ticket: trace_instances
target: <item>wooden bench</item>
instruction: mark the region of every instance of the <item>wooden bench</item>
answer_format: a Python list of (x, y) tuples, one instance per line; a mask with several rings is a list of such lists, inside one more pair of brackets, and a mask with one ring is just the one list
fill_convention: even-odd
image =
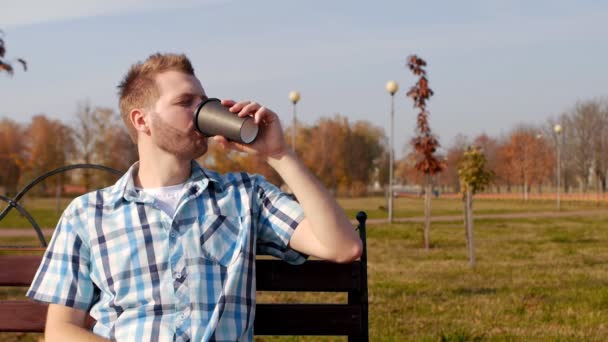
[[(256, 261), (257, 265), (256, 283), (258, 291), (336, 292), (348, 293), (348, 302), (344, 304), (257, 304), (254, 331), (256, 335), (307, 335), (348, 336), (348, 341), (368, 341), (368, 302), (366, 233), (365, 224), (367, 216), (361, 211), (357, 215), (358, 228), (364, 247), (361, 259), (349, 264), (338, 264), (316, 260), (311, 260), (297, 266), (290, 265), (282, 261), (262, 259)], [(47, 306), (25, 298), (21, 300), (0, 300), (0, 332), (44, 332)], [(17, 287), (29, 287), (41, 260), (42, 255), (1, 255), (0, 260), (0, 286)]]

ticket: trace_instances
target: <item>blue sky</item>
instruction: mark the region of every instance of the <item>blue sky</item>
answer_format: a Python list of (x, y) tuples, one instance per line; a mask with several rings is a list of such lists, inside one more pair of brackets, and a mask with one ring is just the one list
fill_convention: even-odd
[(601, 1), (483, 1), (199, 1), (115, 0), (93, 1), (57, 0), (51, 1), (1, 0), (0, 29), (4, 30), (8, 57), (23, 57), (29, 62), (28, 72), (17, 71), (13, 77), (0, 75), (0, 116), (27, 123), (33, 115), (41, 113), (68, 122), (72, 120), (78, 103), (87, 100), (94, 105), (117, 108), (116, 86), (130, 65), (157, 51), (184, 52), (190, 57), (207, 93), (213, 97), (255, 100), (276, 111), (287, 126), (291, 123), (292, 109), (287, 94), (293, 89), (301, 92), (297, 118), (311, 125), (319, 118), (341, 113), (353, 120), (366, 120), (388, 131), (390, 101), (384, 85), (393, 78), (401, 87), (396, 97), (395, 148), (399, 155), (414, 131), (416, 113), (404, 93), (416, 80), (404, 66), (407, 55), (415, 53), (427, 60), (430, 84), (435, 93), (429, 104), (431, 126), (444, 146), (449, 146), (458, 133), (472, 137), (483, 132), (498, 136), (520, 123), (538, 124), (569, 109), (578, 101), (608, 95), (608, 3)]

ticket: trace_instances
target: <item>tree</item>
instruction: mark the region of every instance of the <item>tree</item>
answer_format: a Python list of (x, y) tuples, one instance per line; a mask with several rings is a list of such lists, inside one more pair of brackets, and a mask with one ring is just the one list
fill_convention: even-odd
[[(138, 154), (136, 146), (132, 141), (127, 132), (118, 113), (109, 108), (97, 107), (90, 118), (92, 126), (95, 132), (93, 145), (91, 151), (94, 163), (110, 167), (122, 171), (126, 171), (138, 158)], [(92, 177), (94, 187), (98, 188), (110, 185), (116, 180), (116, 175), (106, 172), (98, 172), (94, 173)]]
[(460, 182), (458, 172), (458, 167), (468, 146), (470, 146), (470, 140), (465, 136), (460, 134), (455, 137), (454, 141), (450, 147), (447, 151), (446, 158), (446, 168), (442, 173), (443, 183), (454, 189), (455, 192), (460, 192)]
[(302, 134), (307, 137), (307, 144), (303, 144), (298, 149), (301, 153), (301, 157), (304, 163), (319, 179), (326, 187), (335, 193), (342, 191), (348, 187), (350, 180), (348, 172), (345, 173), (348, 157), (345, 153), (348, 147), (349, 136), (348, 118), (337, 115), (332, 118), (321, 118), (311, 127), (300, 127)]
[[(95, 115), (91, 106), (87, 101), (86, 103), (79, 104), (76, 113), (76, 122), (73, 126), (74, 135), (77, 145), (78, 162), (88, 164), (92, 163), (94, 146), (95, 144), (95, 135), (96, 133), (91, 118)], [(91, 179), (91, 172), (87, 169), (82, 170), (82, 183), (87, 191), (92, 188)]]
[(408, 151), (405, 155), (401, 160), (397, 160), (395, 166), (395, 176), (396, 182), (404, 184), (409, 184), (424, 185), (425, 181), (425, 175), (416, 170), (415, 166), (418, 161), (418, 157), (415, 151)]
[(300, 127), (297, 142), (298, 150), (304, 163), (320, 180), (326, 187), (335, 193), (347, 194), (353, 196), (359, 196), (365, 193), (368, 185), (376, 176), (375, 170), (379, 169), (378, 177), (382, 177), (384, 170), (383, 157), (385, 150), (384, 144), (386, 139), (383, 130), (365, 121), (359, 121), (351, 124), (346, 116), (336, 115), (332, 118), (321, 118), (311, 127)]
[[(76, 121), (73, 126), (74, 137), (77, 143), (77, 162), (88, 164), (98, 164), (124, 171), (137, 160), (138, 156), (136, 146), (129, 137), (118, 113), (109, 108), (99, 107), (92, 107), (90, 103), (86, 102), (78, 105), (76, 116)], [(83, 169), (81, 174), (83, 186), (88, 190), (109, 185), (117, 177), (109, 173)]]
[(484, 156), (486, 159), (485, 166), (486, 164), (486, 169), (493, 173), (492, 183), (496, 186), (496, 192), (500, 192), (500, 188), (498, 184), (494, 181), (495, 179), (497, 164), (497, 155), (499, 144), (498, 140), (483, 133), (475, 138), (473, 141), (473, 146), (477, 146), (482, 151)]
[[(5, 58), (6, 52), (6, 47), (5, 42), (3, 38), (4, 32), (0, 30), (0, 72), (6, 72), (10, 75), (12, 75), (14, 71), (12, 66), (12, 62)], [(22, 65), (24, 71), (27, 71), (27, 64), (25, 60), (21, 58), (17, 58), (16, 61)]]
[(19, 181), (23, 171), (25, 160), (26, 139), (24, 139), (25, 131), (21, 125), (9, 119), (2, 119), (0, 122), (0, 165), (3, 165), (0, 169), (0, 185), (6, 189), (6, 193), (10, 195), (16, 194)]
[(594, 167), (594, 162), (596, 151), (595, 145), (597, 134), (606, 134), (599, 129), (601, 118), (600, 120), (601, 111), (599, 101), (584, 101), (577, 103), (564, 124), (565, 130), (568, 134), (569, 142), (572, 146), (573, 151), (572, 155), (574, 170), (576, 172), (581, 191), (584, 192), (589, 188), (592, 174)]
[(528, 196), (530, 189), (534, 184), (539, 185), (550, 179), (555, 165), (554, 153), (550, 148), (546, 139), (540, 134), (537, 128), (522, 125), (513, 130), (505, 143), (498, 147), (497, 154), (497, 160), (500, 167), (497, 168), (497, 172), (507, 183), (509, 187), (513, 184), (522, 185), (523, 200), (528, 200)]
[(608, 101), (601, 102), (601, 110), (599, 114), (598, 127), (597, 127), (593, 145), (594, 147), (595, 166), (598, 197), (600, 192), (604, 193), (606, 192), (608, 171), (608, 134), (604, 133), (608, 131)]
[(458, 172), (461, 184), (461, 192), (463, 196), (466, 239), (467, 241), (469, 261), (471, 267), (475, 266), (474, 244), (473, 223), (473, 197), (476, 192), (484, 190), (485, 187), (490, 184), (494, 174), (486, 169), (486, 158), (479, 148), (473, 147), (469, 147), (465, 152), (458, 168)]
[(417, 160), (415, 167), (419, 172), (425, 175), (425, 218), (424, 241), (425, 249), (429, 249), (431, 198), (431, 193), (432, 187), (431, 180), (431, 176), (441, 172), (445, 167), (445, 162), (435, 156), (435, 152), (440, 146), (439, 142), (436, 136), (432, 134), (428, 119), (429, 112), (426, 109), (426, 103), (433, 94), (433, 92), (428, 86), (428, 81), (426, 77), (426, 71), (422, 68), (427, 65), (425, 61), (415, 55), (408, 56), (407, 65), (414, 75), (419, 76), (419, 78), (415, 85), (411, 87), (406, 96), (411, 97), (414, 103), (414, 107), (420, 110), (417, 116), (417, 136), (412, 139), (411, 144), (416, 152)]
[(230, 150), (224, 150), (221, 146), (214, 144), (210, 139), (207, 153), (197, 160), (200, 164), (213, 170), (220, 173), (237, 172), (245, 172), (259, 174), (265, 177), (268, 181), (277, 186), (281, 186), (282, 180), (278, 174), (266, 162), (255, 156)]
[[(27, 139), (28, 143), (25, 164), (25, 168), (31, 178), (39, 176), (46, 172), (65, 165), (73, 154), (75, 149), (71, 129), (59, 121), (48, 119), (45, 115), (41, 114), (33, 117), (31, 122), (26, 131)], [(55, 186), (60, 192), (61, 186), (65, 183), (66, 175), (62, 173), (44, 181), (41, 185), (42, 192), (47, 192), (49, 188)]]
[[(383, 130), (365, 121), (358, 121), (351, 124), (346, 116), (336, 115), (332, 118), (321, 118), (312, 127), (299, 123), (296, 138), (296, 150), (303, 162), (331, 192), (354, 196), (359, 196), (365, 194), (368, 185), (378, 176), (376, 169), (382, 170), (382, 159), (386, 151), (384, 144), (386, 140)], [(261, 174), (273, 184), (281, 186), (283, 182), (279, 175), (265, 162), (257, 157), (233, 151), (224, 150), (210, 141), (208, 152), (198, 161), (203, 165), (220, 173), (245, 171), (251, 173)]]
[(351, 196), (360, 196), (365, 194), (367, 186), (373, 178), (373, 174), (382, 157), (384, 151), (384, 147), (381, 142), (385, 138), (383, 130), (366, 121), (357, 121), (350, 127), (351, 131), (350, 138), (350, 157), (348, 160), (348, 168), (350, 172), (352, 182), (351, 191)]

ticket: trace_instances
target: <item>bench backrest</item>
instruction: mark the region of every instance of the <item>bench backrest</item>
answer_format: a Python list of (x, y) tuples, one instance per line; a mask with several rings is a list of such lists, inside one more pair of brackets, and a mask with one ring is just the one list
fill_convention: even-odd
[[(364, 212), (359, 212), (357, 219), (359, 223), (358, 228), (364, 247), (361, 259), (349, 264), (337, 264), (325, 261), (311, 260), (297, 266), (290, 265), (282, 261), (261, 259), (256, 261), (256, 283), (258, 291), (337, 292), (348, 293), (348, 303), (342, 304), (257, 304), (254, 331), (256, 335), (335, 335), (348, 336), (350, 341), (368, 341), (367, 253), (365, 223), (367, 217)], [(23, 300), (0, 300), (0, 332), (44, 332), (47, 305), (34, 302), (24, 298)], [(0, 260), (0, 286), (18, 287), (29, 287), (42, 258), (42, 255), (1, 255)]]

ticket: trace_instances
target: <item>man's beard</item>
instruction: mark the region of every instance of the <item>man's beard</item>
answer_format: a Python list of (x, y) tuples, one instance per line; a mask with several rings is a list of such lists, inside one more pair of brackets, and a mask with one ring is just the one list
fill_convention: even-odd
[(152, 128), (155, 133), (153, 140), (160, 149), (175, 156), (181, 160), (193, 160), (198, 158), (205, 154), (207, 150), (207, 138), (203, 137), (195, 132), (194, 129), (190, 130), (186, 133), (179, 131), (166, 122), (156, 113), (151, 113), (151, 122)]

